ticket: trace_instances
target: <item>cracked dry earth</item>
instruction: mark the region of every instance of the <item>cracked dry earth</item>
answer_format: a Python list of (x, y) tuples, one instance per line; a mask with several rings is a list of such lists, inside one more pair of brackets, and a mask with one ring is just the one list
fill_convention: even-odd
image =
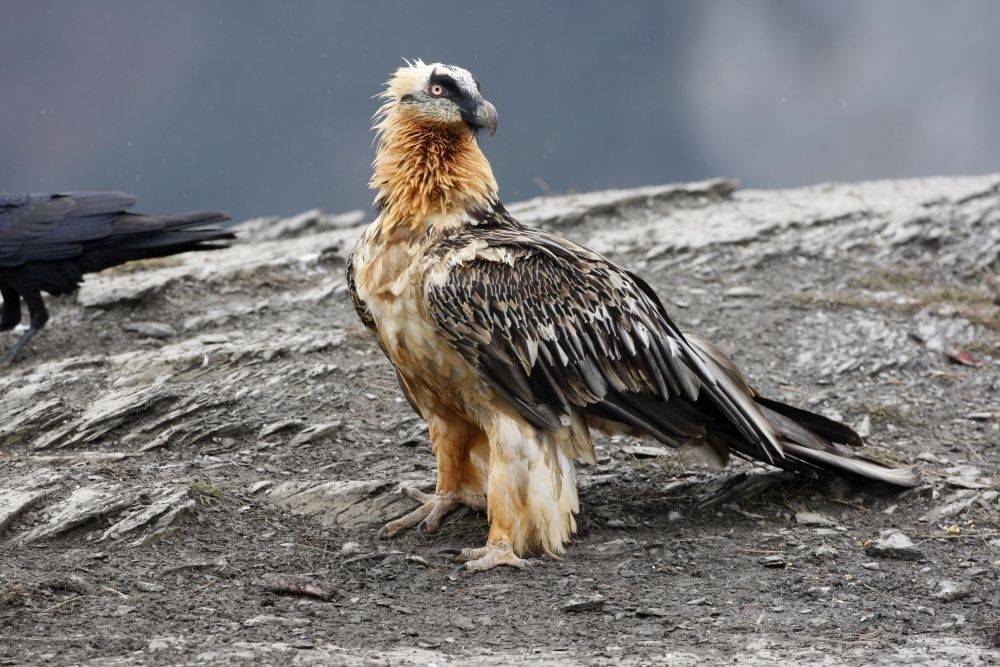
[(873, 457), (919, 464), (925, 483), (914, 491), (810, 482), (742, 463), (718, 473), (645, 441), (598, 437), (599, 465), (578, 467), (582, 499), (581, 531), (564, 560), (541, 559), (532, 569), (461, 576), (438, 550), (484, 542), (486, 517), (466, 511), (429, 536), (407, 533), (387, 542), (374, 539), (379, 525), (415, 506), (396, 487), (433, 483), (434, 462), (425, 433), (398, 390), (389, 366), (352, 313), (342, 276), (345, 255), (360, 229), (361, 213), (249, 222), (238, 245), (222, 252), (150, 262), (90, 278), (76, 300), (52, 300), (54, 317), (24, 359), (0, 376), (0, 664), (562, 664), (746, 663), (955, 665), (1000, 662), (1000, 304), (1000, 175), (819, 186), (785, 191), (742, 191), (723, 180), (535, 200), (511, 207), (523, 220), (557, 230), (635, 268), (656, 287), (675, 319), (727, 348), (764, 392), (846, 421), (866, 435)]

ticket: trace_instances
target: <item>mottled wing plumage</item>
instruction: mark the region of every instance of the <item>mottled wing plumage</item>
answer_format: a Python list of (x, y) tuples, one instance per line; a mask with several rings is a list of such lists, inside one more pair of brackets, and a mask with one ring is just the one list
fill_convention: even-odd
[(669, 319), (653, 292), (638, 278), (591, 251), (543, 231), (515, 225), (472, 227), (439, 244), (439, 264), (448, 267), (444, 280), (430, 280), (426, 295), (429, 313), (451, 343), (491, 386), (535, 426), (558, 431), (574, 410), (643, 430), (674, 447), (705, 434), (706, 425), (719, 417), (771, 459), (781, 458), (782, 450), (762, 415), (746, 392), (710, 365)]

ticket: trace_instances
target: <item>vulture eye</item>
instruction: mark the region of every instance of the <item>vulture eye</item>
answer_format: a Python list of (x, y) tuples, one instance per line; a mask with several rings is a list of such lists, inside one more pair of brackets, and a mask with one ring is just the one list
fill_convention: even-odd
[(439, 97), (443, 95), (444, 91), (443, 87), (439, 84), (432, 84), (429, 88), (429, 92), (432, 96)]

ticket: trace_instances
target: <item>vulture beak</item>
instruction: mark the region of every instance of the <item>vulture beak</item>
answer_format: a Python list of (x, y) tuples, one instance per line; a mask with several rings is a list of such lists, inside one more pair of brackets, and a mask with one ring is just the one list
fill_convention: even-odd
[(476, 126), (481, 129), (487, 129), (490, 137), (494, 137), (498, 122), (498, 116), (497, 111), (494, 105), (488, 101), (484, 100), (477, 106), (475, 118)]

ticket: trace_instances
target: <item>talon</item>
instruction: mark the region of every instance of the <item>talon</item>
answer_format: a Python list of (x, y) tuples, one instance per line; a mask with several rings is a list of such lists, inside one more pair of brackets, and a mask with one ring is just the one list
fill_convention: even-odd
[(446, 516), (463, 505), (479, 504), (481, 497), (467, 492), (450, 492), (430, 495), (412, 487), (401, 486), (399, 492), (412, 498), (423, 504), (406, 515), (388, 523), (379, 530), (376, 536), (380, 539), (385, 539), (394, 535), (404, 529), (415, 527), (420, 531), (429, 534), (436, 531)]
[(437, 553), (441, 554), (455, 556), (459, 555), (462, 551), (462, 549), (454, 548), (446, 548), (441, 550)]
[(484, 548), (472, 549), (449, 550), (453, 554), (453, 559), (464, 561), (458, 569), (463, 572), (483, 572), (504, 565), (523, 570), (530, 568), (533, 563), (517, 556), (508, 542), (502, 541), (494, 543), (488, 543)]

